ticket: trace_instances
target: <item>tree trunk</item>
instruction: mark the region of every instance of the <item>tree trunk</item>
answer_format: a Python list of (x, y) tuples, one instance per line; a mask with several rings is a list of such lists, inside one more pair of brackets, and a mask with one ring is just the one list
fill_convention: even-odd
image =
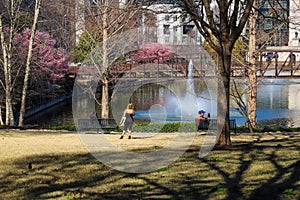
[(24, 115), (25, 111), (26, 99), (28, 83), (29, 78), (30, 66), (31, 58), (32, 56), (33, 42), (35, 34), (36, 26), (39, 14), (41, 0), (36, 0), (35, 4), (35, 8), (34, 19), (32, 26), (30, 39), (29, 41), (29, 45), (26, 63), (25, 73), (24, 82), (21, 99), (21, 106), (20, 110), (19, 121), (18, 126), (21, 127), (23, 126)]
[(4, 88), (5, 92), (5, 104), (6, 108), (5, 119), (5, 124), (10, 126), (14, 125), (14, 117), (12, 105), (11, 94), (12, 89), (11, 80), (11, 60), (9, 54), (11, 54), (12, 32), (12, 30), (10, 30), (9, 34), (9, 43), (8, 45), (5, 41), (5, 37), (3, 28), (2, 23), (2, 18), (0, 14), (0, 33), (1, 45), (3, 57), (3, 67), (5, 83), (3, 84), (2, 82), (2, 87)]
[(221, 78), (221, 80), (219, 80), (218, 93), (218, 104), (217, 102), (218, 109), (217, 107), (218, 113), (218, 130), (217, 128), (218, 134), (220, 131), (220, 134), (217, 140), (216, 144), (222, 146), (230, 146), (231, 144), (229, 125), (229, 98), (230, 80), (230, 76), (231, 56), (231, 52), (230, 48), (225, 46), (222, 50), (223, 51), (218, 52), (218, 70), (220, 74)]
[(101, 110), (102, 108), (101, 114), (102, 118), (108, 118), (109, 116), (109, 103), (108, 105), (109, 100), (108, 85), (108, 80), (106, 76), (104, 74), (102, 80), (102, 102), (101, 100), (102, 105)]
[(256, 19), (255, 0), (254, 3), (252, 11), (250, 15), (249, 22), (249, 28), (250, 32), (249, 39), (249, 66), (247, 70), (248, 74), (248, 110), (249, 126), (251, 126), (251, 130), (256, 127), (256, 114), (257, 94), (257, 86), (256, 65)]
[[(103, 44), (102, 48), (103, 58), (103, 67), (106, 71), (108, 68), (108, 49), (107, 45), (108, 35), (108, 13), (107, 15), (108, 9), (108, 1), (106, 0), (104, 1), (104, 5), (102, 6), (103, 12), (102, 24), (103, 30)], [(106, 72), (105, 71), (102, 75), (102, 91), (101, 110), (101, 117), (104, 118), (108, 118), (109, 116), (109, 101), (108, 84), (108, 80), (106, 74)]]
[[(249, 18), (249, 15), (253, 6), (253, 0), (245, 1), (234, 1), (220, 0), (212, 5), (212, 1), (206, 0), (201, 1), (201, 4), (194, 4), (187, 0), (182, 0), (183, 5), (195, 24), (200, 33), (214, 50), (218, 53), (218, 69), (224, 82), (223, 83), (225, 88), (223, 93), (222, 88), (219, 88), (218, 115), (218, 130), (222, 132), (216, 143), (223, 146), (227, 145), (231, 145), (229, 129), (229, 100), (231, 56), (234, 44), (238, 39), (244, 28)], [(222, 118), (225, 122), (221, 131), (222, 123), (221, 124)]]
[(2, 117), (2, 108), (0, 104), (0, 125), (4, 125), (4, 123)]

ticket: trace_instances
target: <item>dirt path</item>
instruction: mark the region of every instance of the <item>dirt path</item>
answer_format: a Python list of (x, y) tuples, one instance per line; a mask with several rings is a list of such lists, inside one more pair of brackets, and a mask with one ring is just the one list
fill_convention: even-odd
[[(13, 160), (28, 156), (47, 154), (88, 153), (88, 151), (82, 142), (81, 138), (77, 132), (40, 130), (28, 130), (24, 131), (16, 130), (0, 130), (0, 163), (7, 163)], [(167, 145), (169, 141), (173, 139), (176, 135), (175, 133), (151, 134), (147, 135), (140, 133), (135, 133), (132, 140), (128, 140), (126, 136), (123, 140), (119, 140), (119, 134), (105, 134), (104, 137), (109, 141), (113, 143), (118, 147), (128, 150), (143, 148), (160, 147)], [(243, 134), (239, 136), (232, 136), (232, 141), (237, 141), (241, 142), (243, 141), (248, 142), (271, 139), (281, 139), (287, 137), (292, 134), (299, 138), (300, 133), (283, 134), (281, 133), (265, 133), (263, 134), (254, 134), (256, 135)], [(197, 132), (194, 142), (193, 140), (193, 145), (200, 146), (204, 135)]]
[[(23, 157), (38, 155), (51, 154), (64, 154), (73, 153), (75, 154), (88, 153), (88, 151), (84, 145), (79, 134), (76, 132), (40, 130), (28, 130), (24, 131), (16, 130), (2, 130), (0, 133), (0, 163), (5, 165)], [(126, 136), (123, 140), (119, 140), (119, 134), (107, 134), (103, 135), (106, 139), (116, 145), (117, 147), (126, 149), (135, 148), (139, 148), (155, 146), (163, 146), (168, 143), (168, 140), (173, 138), (175, 134), (160, 134), (153, 137), (142, 136), (138, 134), (134, 135), (133, 140), (128, 140)]]
[(79, 137), (76, 133), (47, 131), (36, 130), (24, 131), (16, 131), (10, 130), (8, 131), (1, 131), (0, 134), (1, 145), (0, 146), (0, 162), (8, 162), (13, 159), (17, 159), (25, 156), (32, 155), (48, 154), (57, 153), (74, 153), (87, 152), (87, 151), (82, 144)]
[[(80, 135), (76, 132), (60, 131), (38, 130), (28, 130), (24, 131), (18, 130), (0, 130), (0, 164), (3, 166), (8, 166), (12, 163), (22, 158), (38, 156), (39, 155), (46, 155), (59, 154), (63, 155), (68, 154), (83, 154), (89, 153)], [(116, 134), (104, 134), (103, 136), (110, 142), (114, 144), (118, 148), (125, 150), (133, 151), (143, 149), (154, 150), (165, 147), (176, 135), (175, 133), (152, 134), (134, 133), (133, 140), (128, 140), (126, 136), (123, 140), (119, 140), (119, 134), (115, 133)], [(290, 136), (290, 134), (274, 133), (265, 133), (263, 134), (257, 134), (253, 135), (247, 134), (243, 134), (239, 136), (232, 136), (232, 141), (245, 142), (245, 143), (256, 142), (262, 140), (273, 140), (285, 138)], [(197, 133), (191, 148), (196, 147), (197, 148), (201, 147), (204, 138), (204, 134)], [(290, 133), (298, 138), (300, 133)]]

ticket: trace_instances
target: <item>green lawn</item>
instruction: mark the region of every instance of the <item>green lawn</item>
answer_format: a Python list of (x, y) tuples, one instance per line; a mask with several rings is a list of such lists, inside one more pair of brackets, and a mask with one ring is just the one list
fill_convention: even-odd
[[(0, 199), (120, 199), (214, 199), (261, 199), (265, 200), (272, 199), (300, 199), (300, 133), (285, 134), (281, 133), (247, 134), (232, 136), (233, 147), (224, 150), (215, 150), (211, 152), (204, 158), (200, 159), (198, 156), (202, 134), (197, 134), (193, 145), (176, 161), (169, 166), (151, 173), (137, 174), (120, 172), (105, 166), (89, 154), (85, 148), (81, 146), (80, 141), (75, 134), (44, 133), (1, 132), (0, 159)], [(127, 147), (129, 151), (152, 151), (158, 148), (161, 144), (155, 142), (151, 143), (151, 137), (140, 140), (136, 139), (119, 141), (119, 135), (113, 134), (107, 134), (109, 139)], [(28, 162), (32, 162), (33, 168), (28, 170)], [(142, 140), (148, 141), (147, 146), (140, 144)], [(163, 135), (158, 140), (169, 139)]]

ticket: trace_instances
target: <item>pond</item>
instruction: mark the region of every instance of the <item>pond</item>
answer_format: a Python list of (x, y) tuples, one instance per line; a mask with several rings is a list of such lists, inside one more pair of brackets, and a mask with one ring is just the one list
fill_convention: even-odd
[[(293, 80), (271, 79), (266, 79), (259, 81), (258, 87), (257, 106), (257, 121), (266, 120), (272, 121), (272, 119), (288, 119), (290, 122), (289, 126), (300, 126), (299, 120), (300, 116), (300, 103), (298, 103), (298, 99), (300, 99), (300, 80)], [(208, 99), (208, 96), (204, 96), (203, 92), (202, 94), (198, 96), (205, 105), (201, 105), (191, 104), (194, 106), (191, 106), (194, 111), (190, 118), (185, 117), (179, 118), (174, 114), (175, 110), (171, 110), (167, 111), (169, 117), (164, 118), (165, 114), (164, 115), (165, 110), (159, 111), (159, 109), (155, 109), (155, 112), (147, 109), (139, 109), (136, 113), (136, 118), (141, 118), (151, 120), (163, 121), (165, 120), (169, 122), (172, 121), (193, 121), (197, 116), (197, 112), (199, 109), (203, 109), (210, 113), (212, 108), (207, 105), (211, 104), (205, 99)], [(236, 119), (238, 125), (244, 125), (246, 120), (239, 112), (236, 105), (234, 103), (232, 99), (231, 101), (230, 118)], [(247, 84), (241, 83), (241, 88), (245, 89)], [(216, 113), (212, 113), (212, 117), (216, 117)], [(246, 96), (244, 100), (246, 103)]]
[[(209, 94), (209, 89), (204, 82), (199, 80), (193, 82), (195, 94), (190, 94), (193, 96), (187, 96), (185, 91), (188, 86), (186, 82), (169, 83), (161, 85), (145, 85), (139, 88), (133, 95), (134, 102), (136, 106), (136, 113), (135, 118), (141, 120), (163, 122), (190, 121), (194, 121), (197, 116), (198, 109), (203, 109), (211, 113), (214, 118), (216, 114), (214, 95)], [(290, 120), (290, 126), (300, 127), (300, 103), (298, 103), (300, 98), (300, 80), (296, 79), (262, 79), (258, 85), (257, 110), (257, 120), (283, 119), (285, 118)], [(71, 100), (57, 105), (45, 111), (25, 120), (25, 124), (37, 124), (44, 127), (70, 125), (74, 124), (72, 113), (72, 109)], [(237, 125), (244, 125), (245, 121), (244, 117), (238, 112), (235, 105), (231, 101), (230, 117), (237, 120)], [(197, 100), (190, 100), (195, 96)], [(241, 87), (245, 87), (245, 84), (241, 84)]]
[(48, 128), (52, 126), (57, 126), (72, 125), (74, 124), (72, 112), (72, 107), (71, 100), (67, 100), (55, 105), (56, 106), (51, 107), (24, 120), (24, 124), (27, 124), (38, 125), (45, 128)]

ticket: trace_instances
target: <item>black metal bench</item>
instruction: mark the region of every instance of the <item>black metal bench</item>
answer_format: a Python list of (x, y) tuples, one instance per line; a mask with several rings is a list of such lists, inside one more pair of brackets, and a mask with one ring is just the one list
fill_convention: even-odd
[(100, 130), (118, 130), (118, 125), (114, 118), (96, 118), (94, 119), (78, 119), (78, 126), (79, 130), (97, 130), (97, 132), (98, 134)]
[[(206, 130), (210, 129), (215, 130), (217, 129), (217, 119), (211, 119), (205, 120), (199, 124), (198, 125), (198, 121), (197, 119), (195, 120), (197, 131), (202, 130)], [(229, 122), (229, 129), (233, 131), (234, 131), (235, 135), (236, 133), (236, 120), (234, 119), (230, 119)]]

